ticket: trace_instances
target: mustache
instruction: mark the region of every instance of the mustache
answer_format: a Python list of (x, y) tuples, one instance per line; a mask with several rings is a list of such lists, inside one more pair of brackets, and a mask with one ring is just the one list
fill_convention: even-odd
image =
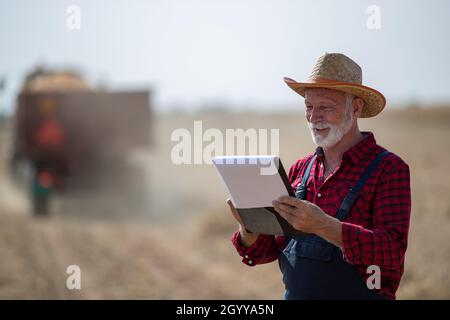
[(310, 128), (311, 129), (326, 129), (331, 127), (331, 125), (326, 122), (324, 122), (310, 123), (309, 121), (308, 125)]

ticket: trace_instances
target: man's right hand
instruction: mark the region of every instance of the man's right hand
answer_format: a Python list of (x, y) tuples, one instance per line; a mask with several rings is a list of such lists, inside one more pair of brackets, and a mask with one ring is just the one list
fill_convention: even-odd
[(227, 204), (229, 205), (231, 214), (232, 214), (235, 219), (239, 224), (239, 230), (242, 244), (246, 247), (250, 247), (251, 245), (255, 243), (258, 238), (259, 234), (251, 233), (247, 232), (244, 226), (241, 218), (238, 212), (234, 206), (230, 198), (227, 199)]

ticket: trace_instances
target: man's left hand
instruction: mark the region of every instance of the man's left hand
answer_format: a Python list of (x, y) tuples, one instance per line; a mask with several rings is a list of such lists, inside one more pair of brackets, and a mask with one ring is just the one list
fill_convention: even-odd
[(274, 209), (296, 229), (306, 233), (313, 233), (317, 234), (326, 224), (327, 218), (328, 215), (318, 206), (308, 201), (286, 196), (282, 196), (272, 202)]
[(342, 227), (342, 223), (337, 219), (327, 214), (318, 206), (308, 201), (298, 199), (294, 197), (283, 196), (272, 202), (275, 210), (296, 229), (303, 232), (316, 234), (321, 237), (340, 248), (343, 248)]

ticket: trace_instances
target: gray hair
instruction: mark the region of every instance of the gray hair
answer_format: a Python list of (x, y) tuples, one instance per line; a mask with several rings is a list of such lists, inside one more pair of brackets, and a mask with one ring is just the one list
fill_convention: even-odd
[(356, 96), (350, 93), (346, 93), (346, 104), (347, 108), (350, 107), (352, 102), (355, 97)]

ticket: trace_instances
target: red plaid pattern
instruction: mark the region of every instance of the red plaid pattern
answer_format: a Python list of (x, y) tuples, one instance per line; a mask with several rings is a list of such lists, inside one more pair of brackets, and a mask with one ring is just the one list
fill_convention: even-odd
[[(407, 245), (411, 206), (411, 197), (409, 167), (402, 159), (391, 153), (380, 163), (359, 194), (358, 198), (343, 223), (343, 256), (345, 260), (356, 268), (364, 280), (368, 278), (367, 269), (369, 265), (377, 265), (381, 270), (381, 286), (380, 293), (391, 299), (395, 297), (404, 268), (404, 258)], [(319, 148), (315, 151), (318, 155), (307, 183), (307, 200), (316, 204), (327, 214), (335, 217), (338, 208), (351, 187), (355, 185), (357, 181), (375, 157), (385, 149), (376, 144), (374, 136), (371, 132), (364, 132), (364, 139), (344, 153), (341, 163), (328, 178), (324, 179), (323, 151)], [(249, 248), (243, 247), (238, 231), (232, 236), (232, 242), (243, 259), (243, 263), (252, 266), (276, 260), (286, 244), (284, 236), (276, 236), (260, 235), (257, 241)], [(294, 190), (300, 182), (307, 165), (313, 154), (296, 161), (289, 170), (289, 180)]]

